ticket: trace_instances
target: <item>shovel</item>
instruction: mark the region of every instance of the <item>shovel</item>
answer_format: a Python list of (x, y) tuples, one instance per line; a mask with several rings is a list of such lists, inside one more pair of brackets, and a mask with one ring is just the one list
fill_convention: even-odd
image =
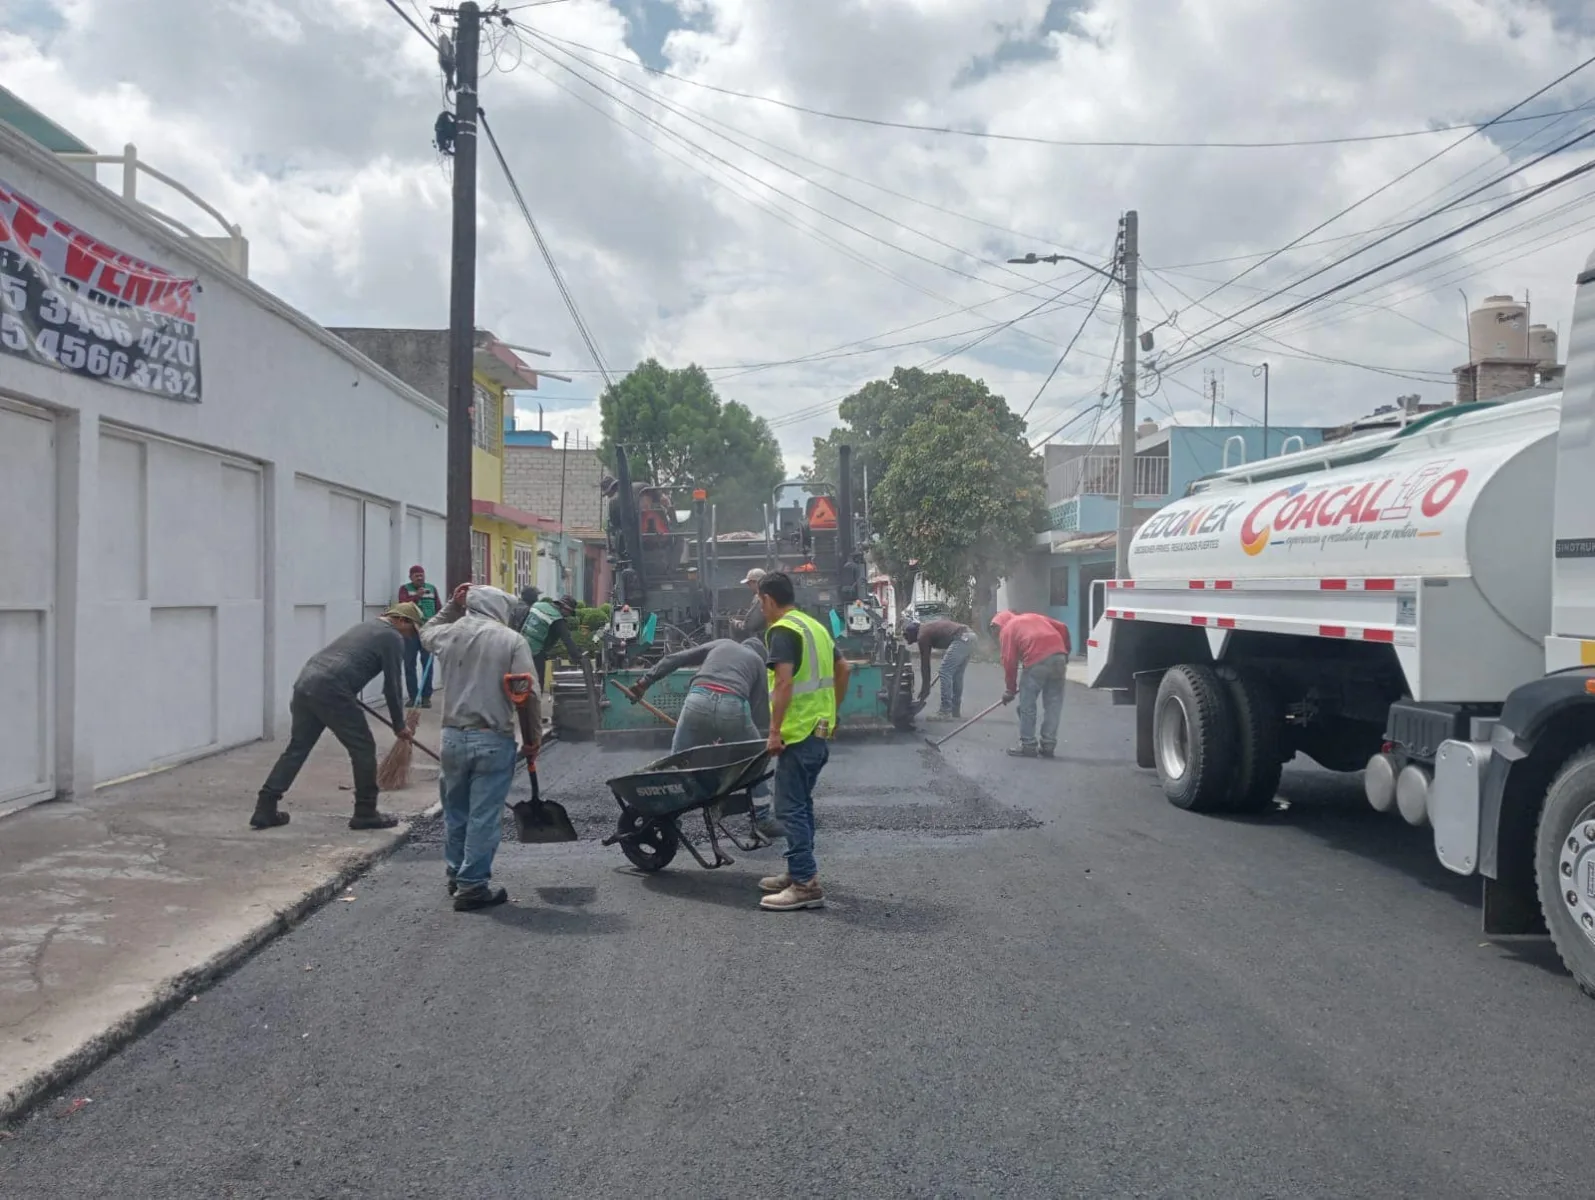
[(532, 798), (518, 802), (511, 807), (516, 829), (517, 841), (521, 843), (558, 843), (578, 840), (578, 835), (565, 808), (557, 802), (541, 800), (536, 762), (527, 762)]
[(960, 725), (949, 733), (938, 739), (924, 738), (926, 744), (933, 748), (937, 748), (998, 708), (1003, 706), (1004, 701), (1000, 699)]
[(635, 704), (639, 705), (648, 712), (672, 727), (677, 724), (676, 720), (644, 699), (634, 691), (618, 683), (614, 684)]

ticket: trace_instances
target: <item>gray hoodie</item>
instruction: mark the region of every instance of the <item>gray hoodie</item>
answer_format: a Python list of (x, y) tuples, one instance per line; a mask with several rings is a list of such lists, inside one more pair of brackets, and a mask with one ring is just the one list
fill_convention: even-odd
[(442, 725), (447, 728), (490, 730), (513, 737), (517, 728), (516, 712), (503, 684), (505, 674), (534, 674), (533, 658), (524, 638), (506, 624), (515, 598), (498, 589), (486, 586), (473, 586), (467, 593), (464, 610), (450, 602), (422, 628), (420, 636), (423, 649), (437, 657), (439, 673), (445, 681)]

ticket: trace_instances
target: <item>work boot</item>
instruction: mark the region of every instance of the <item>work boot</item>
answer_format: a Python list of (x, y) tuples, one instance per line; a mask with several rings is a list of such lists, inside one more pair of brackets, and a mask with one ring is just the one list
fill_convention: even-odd
[(352, 830), (378, 830), (394, 828), (399, 823), (399, 818), (378, 810), (374, 800), (369, 802), (357, 802), (348, 827)]
[(1032, 745), (1028, 746), (1022, 744), (1017, 746), (1008, 748), (1006, 752), (1008, 756), (1019, 758), (1034, 758), (1038, 757), (1038, 751), (1036, 747)]
[(786, 838), (785, 826), (775, 817), (769, 808), (762, 811), (756, 811), (754, 818), (754, 827), (761, 836), (772, 842)]
[(484, 885), (460, 891), (454, 896), (453, 909), (458, 912), (470, 912), (505, 904), (508, 899), (507, 890), (501, 886), (496, 888)]
[(948, 723), (957, 720), (956, 714), (944, 711), (942, 711), (926, 718), (928, 721), (938, 723)]
[(250, 827), (255, 830), (262, 830), (282, 826), (289, 823), (291, 817), (288, 813), (279, 811), (276, 800), (257, 799), (257, 804), (249, 822)]
[(421, 698), (418, 706), (423, 709), (431, 709), (431, 699), (429, 696)]
[(458, 889), (455, 873), (451, 871), (446, 871), (446, 886), (448, 895), (451, 897), (457, 895)]
[(768, 893), (778, 893), (784, 891), (792, 885), (793, 881), (788, 873), (784, 873), (761, 878), (758, 885), (761, 891)]
[(824, 894), (817, 876), (805, 882), (792, 881), (784, 890), (761, 897), (760, 909), (771, 911), (791, 911), (825, 907)]

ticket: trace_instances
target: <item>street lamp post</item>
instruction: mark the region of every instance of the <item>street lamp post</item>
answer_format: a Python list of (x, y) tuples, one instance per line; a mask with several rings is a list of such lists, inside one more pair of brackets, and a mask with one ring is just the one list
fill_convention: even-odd
[(1270, 364), (1266, 361), (1252, 369), (1254, 378), (1261, 374), (1263, 381), (1263, 435), (1262, 458), (1266, 459), (1270, 455), (1269, 444), (1269, 380)]
[(1038, 255), (1033, 252), (1008, 260), (1012, 264), (1023, 265), (1075, 263), (1123, 287), (1123, 354), (1121, 384), (1121, 416), (1117, 531), (1116, 538), (1115, 574), (1119, 579), (1129, 578), (1129, 546), (1134, 527), (1136, 437), (1138, 213), (1130, 209), (1121, 220), (1118, 260), (1123, 274), (1115, 274), (1077, 257), (1063, 254)]

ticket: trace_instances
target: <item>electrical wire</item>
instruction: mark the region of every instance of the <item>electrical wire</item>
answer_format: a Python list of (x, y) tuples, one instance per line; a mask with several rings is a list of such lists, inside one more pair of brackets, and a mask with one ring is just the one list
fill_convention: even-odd
[(485, 111), (478, 107), (478, 119), (519, 209), (535, 240), (571, 318), (595, 366), (604, 380), (607, 389), (613, 388), (614, 382), (589, 328), (527, 204), (516, 180), (491, 128)]
[(1104, 283), (1095, 300), (1061, 354), (1036, 392), (1030, 403), (1020, 415), (1021, 420), (1026, 419), (1056, 375), (1083, 332), (1112, 285), (1113, 281), (1110, 276)]
[(437, 44), (434, 38), (426, 33), (424, 29), (404, 9), (400, 7), (396, 0), (385, 0), (389, 7), (426, 42), (436, 52)]
[(1482, 125), (1463, 123), (1389, 133), (1262, 141), (1187, 141), (1062, 139), (905, 122), (833, 112), (771, 97), (748, 93), (686, 77), (581, 43), (537, 31), (544, 38), (613, 60), (663, 78), (727, 96), (756, 101), (792, 111), (831, 120), (914, 132), (1040, 145), (1077, 148), (1258, 149), (1269, 149), (1367, 143), (1413, 138), (1464, 130), (1477, 132), (1494, 124), (1546, 119), (1563, 113), (1555, 112), (1513, 118), (1499, 117)]

